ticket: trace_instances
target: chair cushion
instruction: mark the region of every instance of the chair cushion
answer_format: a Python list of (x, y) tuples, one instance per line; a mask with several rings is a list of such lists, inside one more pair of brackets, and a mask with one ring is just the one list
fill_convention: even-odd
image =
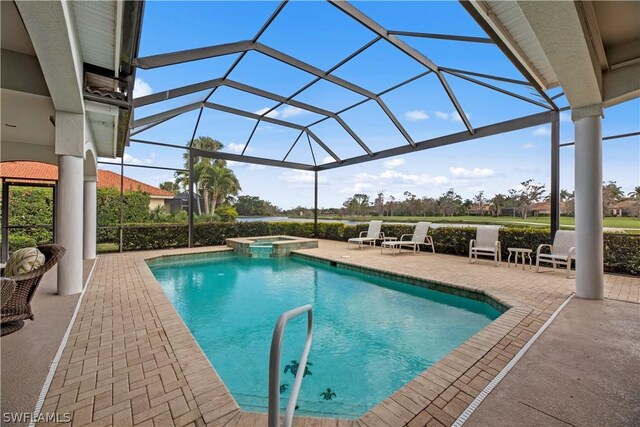
[(35, 246), (30, 248), (26, 248), (20, 249), (11, 254), (11, 255), (5, 266), (4, 273), (5, 276), (15, 276), (25, 274), (37, 269), (43, 266), (45, 262), (45, 257)]

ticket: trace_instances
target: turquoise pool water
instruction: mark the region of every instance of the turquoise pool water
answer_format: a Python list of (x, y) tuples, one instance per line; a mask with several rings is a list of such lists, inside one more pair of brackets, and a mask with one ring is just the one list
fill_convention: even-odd
[[(266, 413), (269, 348), (275, 321), (282, 312), (309, 303), (314, 307), (314, 337), (308, 368), (311, 373), (305, 377), (299, 398), (297, 414), (346, 418), (357, 418), (398, 389), (499, 316), (500, 312), (484, 303), (294, 257), (256, 259), (229, 255), (210, 255), (204, 254), (151, 259), (148, 264), (161, 286), (242, 409)], [(280, 398), (285, 406), (294, 376), (286, 366), (299, 359), (306, 337), (306, 316), (290, 321), (284, 338), (281, 378), (284, 390)]]

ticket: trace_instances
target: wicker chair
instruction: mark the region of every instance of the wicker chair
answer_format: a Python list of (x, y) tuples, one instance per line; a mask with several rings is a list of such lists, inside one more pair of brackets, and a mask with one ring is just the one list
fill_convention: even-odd
[[(15, 290), (8, 300), (2, 302), (2, 307), (0, 311), (1, 336), (17, 331), (24, 326), (24, 319), (34, 319), (30, 303), (44, 274), (56, 264), (62, 257), (66, 251), (64, 247), (55, 244), (38, 246), (37, 249), (45, 255), (45, 264), (41, 267), (31, 272), (25, 274), (4, 278), (13, 280), (16, 285)], [(1, 273), (4, 274), (4, 268)]]
[(6, 304), (10, 298), (15, 291), (16, 287), (15, 281), (9, 278), (2, 277), (0, 280), (0, 308)]

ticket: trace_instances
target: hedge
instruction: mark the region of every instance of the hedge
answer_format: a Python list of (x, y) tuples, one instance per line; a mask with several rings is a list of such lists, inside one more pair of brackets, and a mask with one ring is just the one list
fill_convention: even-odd
[[(194, 225), (194, 246), (208, 246), (224, 244), (225, 238), (275, 235), (289, 235), (301, 237), (314, 237), (314, 224), (310, 222), (236, 222), (234, 223), (203, 223)], [(157, 225), (126, 228), (124, 232), (124, 251), (184, 247), (188, 246), (188, 225), (163, 224)], [(604, 233), (604, 268), (606, 272), (635, 275), (640, 275), (640, 235)], [(428, 230), (433, 239), (436, 252), (440, 253), (463, 256), (468, 256), (469, 240), (475, 238), (475, 227), (439, 227)], [(508, 258), (508, 247), (519, 247), (533, 249), (533, 257), (539, 244), (550, 243), (548, 229), (532, 228), (510, 228), (502, 227), (499, 236), (502, 245), (503, 260)], [(357, 237), (361, 231), (366, 231), (368, 224), (348, 225), (340, 223), (318, 223), (318, 237), (322, 239), (345, 241), (352, 237)], [(385, 235), (399, 237), (403, 234), (410, 234), (415, 226), (408, 224), (383, 224), (382, 229)]]

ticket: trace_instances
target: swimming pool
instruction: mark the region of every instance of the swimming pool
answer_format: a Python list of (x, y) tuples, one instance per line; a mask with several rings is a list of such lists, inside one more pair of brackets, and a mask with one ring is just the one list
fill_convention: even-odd
[[(305, 377), (299, 399), (297, 414), (343, 418), (357, 418), (390, 395), (488, 324), (502, 313), (485, 303), (303, 259), (296, 256), (277, 258), (250, 258), (232, 255), (199, 254), (148, 260), (148, 266), (241, 408), (250, 411), (266, 412), (269, 347), (275, 321), (282, 312), (310, 302), (314, 309), (314, 339), (307, 368), (310, 373)], [(281, 377), (281, 401), (285, 404), (306, 335), (306, 321), (304, 317), (290, 321), (284, 338)]]

